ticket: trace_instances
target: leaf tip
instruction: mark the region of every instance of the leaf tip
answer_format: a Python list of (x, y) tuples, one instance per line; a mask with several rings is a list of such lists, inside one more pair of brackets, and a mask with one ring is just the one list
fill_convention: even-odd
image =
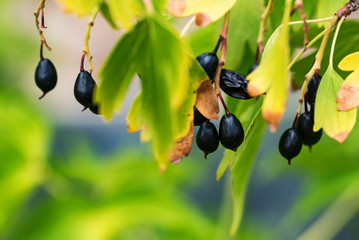
[(263, 111), (262, 115), (265, 121), (269, 124), (270, 130), (272, 133), (276, 131), (279, 124), (281, 120), (282, 116), (282, 114), (277, 112), (265, 111)]
[(163, 174), (167, 167), (167, 165), (162, 163), (159, 163), (158, 165), (158, 169), (160, 174)]
[(349, 134), (349, 130), (348, 132), (344, 132), (337, 134), (334, 136), (333, 135), (333, 139), (334, 139), (340, 143), (344, 143), (347, 138)]
[(248, 83), (250, 84), (247, 85), (248, 94), (252, 97), (256, 97), (261, 95), (262, 94), (260, 90), (253, 84)]

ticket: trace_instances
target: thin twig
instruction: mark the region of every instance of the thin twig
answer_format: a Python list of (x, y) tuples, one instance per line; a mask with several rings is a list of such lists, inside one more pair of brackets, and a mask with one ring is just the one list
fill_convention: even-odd
[(257, 47), (255, 59), (255, 63), (258, 63), (259, 59), (259, 55), (263, 53), (263, 44), (264, 34), (266, 31), (266, 27), (267, 21), (273, 9), (274, 0), (269, 0), (268, 4), (264, 12), (261, 16), (261, 21), (259, 33), (257, 41)]
[[(46, 46), (49, 51), (53, 50), (52, 49), (48, 44), (42, 30), (41, 31), (39, 17), (41, 11), (43, 14), (43, 9), (45, 8), (45, 4), (46, 0), (41, 0), (37, 8), (34, 13), (35, 19), (35, 24), (40, 36), (41, 40), (42, 43)], [(44, 29), (44, 21), (42, 16), (42, 24), (41, 24)]]
[(296, 10), (299, 9), (299, 11), (301, 18), (303, 22), (304, 42), (304, 47), (306, 48), (309, 42), (308, 23), (307, 25), (306, 19), (307, 17), (305, 13), (304, 14), (303, 5), (303, 1), (301, 0), (296, 0), (295, 4), (294, 5), (293, 9), (291, 13), (292, 16)]
[(219, 84), (220, 76), (222, 69), (225, 63), (225, 57), (227, 49), (227, 40), (229, 21), (230, 11), (228, 11), (225, 15), (224, 23), (220, 37), (222, 43), (221, 44), (221, 53), (218, 66), (217, 67), (215, 77), (214, 76), (215, 88), (216, 94), (219, 95), (220, 93), (220, 88)]

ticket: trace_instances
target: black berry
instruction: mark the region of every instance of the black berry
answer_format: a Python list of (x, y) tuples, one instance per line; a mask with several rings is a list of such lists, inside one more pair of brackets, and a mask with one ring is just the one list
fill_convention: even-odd
[(200, 126), (204, 121), (209, 120), (201, 114), (198, 109), (194, 106), (193, 108), (194, 116), (194, 126)]
[(90, 111), (95, 114), (99, 115), (100, 114), (98, 110), (98, 105), (93, 105), (89, 106)]
[(302, 141), (301, 136), (297, 128), (290, 128), (285, 131), (282, 135), (279, 142), (279, 150), (282, 156), (288, 160), (288, 164), (292, 163), (291, 162), (291, 159), (295, 157), (300, 153), (302, 146)]
[(213, 81), (216, 71), (219, 61), (217, 55), (213, 53), (207, 52), (209, 53), (203, 53), (196, 57), (196, 59), (205, 71), (208, 76)]
[(40, 60), (36, 68), (35, 75), (35, 82), (38, 87), (42, 90), (43, 94), (39, 99), (43, 98), (44, 96), (56, 86), (57, 82), (57, 73), (55, 68), (53, 64), (49, 59), (45, 58), (41, 59), (43, 60)]
[(76, 100), (86, 108), (89, 107), (93, 106), (92, 97), (93, 99), (93, 91), (96, 85), (96, 84), (91, 75), (90, 75), (88, 71), (81, 71), (78, 75), (75, 84), (74, 89), (74, 93)]
[(259, 65), (260, 64), (256, 63), (252, 65), (249, 70), (247, 74), (248, 75), (256, 69)]
[(247, 86), (248, 82), (245, 77), (241, 74), (227, 69), (222, 69), (220, 77), (220, 88), (228, 95), (235, 98), (240, 99), (248, 99), (252, 98), (248, 95)]
[(306, 99), (308, 104), (312, 106), (315, 102), (317, 92), (319, 84), (320, 84), (322, 77), (320, 75), (316, 76), (316, 73), (311, 79), (308, 84), (308, 89), (306, 95)]
[(297, 127), (301, 135), (302, 141), (304, 145), (311, 146), (317, 143), (320, 139), (322, 135), (322, 129), (316, 132), (313, 131), (314, 122), (311, 114), (309, 112), (307, 113), (302, 113), (299, 117), (297, 123)]
[(203, 122), (200, 127), (197, 133), (196, 137), (196, 141), (198, 148), (202, 150), (205, 155), (205, 159), (208, 154), (213, 152), (216, 151), (219, 145), (219, 138), (217, 130), (214, 124), (208, 120), (204, 122)]
[(221, 119), (219, 127), (219, 138), (221, 143), (225, 148), (230, 149), (234, 151), (240, 146), (244, 139), (244, 131), (242, 125), (236, 116), (232, 114), (225, 114)]

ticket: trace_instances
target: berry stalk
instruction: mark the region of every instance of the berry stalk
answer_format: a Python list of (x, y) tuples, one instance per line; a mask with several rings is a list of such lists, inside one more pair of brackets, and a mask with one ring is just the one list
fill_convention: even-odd
[[(42, 28), (46, 28), (44, 25), (44, 12), (45, 4), (46, 0), (41, 0), (37, 8), (34, 13), (35, 19), (35, 25), (39, 33), (41, 39), (41, 43), (43, 43), (47, 48), (50, 52), (52, 50), (50, 46), (48, 44), (42, 30), (41, 29)], [(41, 28), (40, 27), (40, 22), (39, 20), (40, 12), (42, 13), (41, 24)]]
[(261, 16), (261, 21), (259, 33), (257, 41), (257, 48), (255, 58), (255, 63), (258, 63), (259, 61), (259, 55), (263, 53), (264, 48), (263, 47), (264, 34), (266, 31), (266, 27), (267, 21), (269, 17), (273, 10), (274, 0), (269, 0), (268, 4), (264, 12)]
[(224, 23), (220, 37), (221, 41), (221, 52), (218, 67), (217, 65), (216, 73), (214, 78), (215, 88), (216, 94), (219, 95), (221, 91), (220, 90), (219, 82), (222, 69), (225, 63), (225, 57), (227, 49), (227, 37), (228, 33), (229, 21), (230, 11), (228, 11), (225, 15)]
[[(100, 9), (99, 6), (96, 6), (92, 11), (88, 23), (85, 35), (83, 51), (83, 54), (87, 57), (89, 64), (89, 73), (92, 74), (93, 70), (94, 69), (92, 60), (93, 56), (90, 53), (89, 44), (90, 34), (91, 30), (94, 25), (94, 22), (98, 13)], [(82, 63), (82, 70), (83, 68), (83, 61)]]
[(227, 115), (230, 114), (230, 113), (226, 104), (225, 103), (225, 102), (221, 94), (218, 95), (221, 102), (224, 108)]

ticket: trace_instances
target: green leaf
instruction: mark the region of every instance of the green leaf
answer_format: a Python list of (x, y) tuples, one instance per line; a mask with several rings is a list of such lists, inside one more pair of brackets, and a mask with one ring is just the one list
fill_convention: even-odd
[(142, 43), (143, 39), (141, 34), (145, 27), (142, 21), (132, 31), (123, 36), (123, 37), (117, 44), (110, 55), (105, 62), (100, 72), (100, 80), (99, 85), (95, 94), (95, 101), (100, 102), (100, 112), (103, 113), (105, 119), (109, 120), (113, 117), (113, 110), (120, 111), (128, 88), (135, 73), (135, 59), (139, 51), (139, 47)]
[(186, 94), (189, 87), (189, 60), (186, 54), (186, 47), (180, 40), (178, 35), (167, 22), (156, 18), (149, 18), (143, 21), (144, 28), (140, 35), (144, 40), (139, 48), (139, 54), (136, 59), (136, 65), (138, 73), (141, 79), (142, 91), (142, 106), (144, 118), (144, 123), (150, 132), (153, 140), (153, 150), (155, 158), (159, 163), (160, 169), (164, 169), (168, 162), (169, 153), (176, 139), (178, 123), (175, 110), (181, 106), (187, 97)]
[(180, 118), (178, 113), (188, 113), (194, 102), (193, 92), (195, 85), (203, 71), (197, 63), (197, 76), (189, 77), (191, 71), (189, 67), (194, 66), (193, 61), (188, 55), (188, 46), (179, 37), (173, 26), (157, 16), (153, 16), (144, 19), (137, 24), (133, 30), (125, 35), (119, 42), (106, 62), (100, 74), (102, 80), (96, 93), (96, 98), (106, 119), (111, 119), (114, 110), (118, 110), (122, 104), (128, 87), (135, 72), (137, 72), (141, 80), (142, 91), (141, 98), (141, 122), (152, 140), (154, 156), (159, 163), (161, 169), (165, 168), (168, 162), (169, 153), (178, 137), (184, 135), (190, 121), (187, 116)]
[(99, 6), (105, 1), (103, 0), (57, 0), (66, 12), (72, 13), (76, 14), (81, 17), (89, 15), (92, 10), (93, 9), (97, 6)]
[(261, 115), (257, 113), (256, 117), (257, 116), (253, 124), (251, 132), (248, 136), (240, 152), (235, 156), (234, 163), (232, 167), (231, 173), (233, 189), (233, 205), (234, 203), (233, 212), (233, 219), (230, 231), (231, 235), (235, 234), (240, 226), (243, 214), (244, 202), (250, 175), (251, 174), (255, 159), (258, 150), (266, 128), (266, 124)]
[(346, 112), (338, 111), (336, 99), (337, 99), (337, 94), (343, 81), (343, 80), (334, 70), (331, 66), (329, 66), (323, 77), (319, 86), (316, 99), (315, 114), (315, 122), (313, 130), (317, 131), (323, 128), (327, 135), (341, 143), (344, 142), (354, 126), (356, 119), (356, 108)]
[(253, 99), (239, 102), (236, 109), (233, 113), (238, 116), (246, 132), (244, 141), (236, 152), (227, 149), (223, 158), (217, 170), (217, 181), (221, 178), (228, 166), (230, 165), (232, 182), (233, 200), (234, 207), (232, 224), (230, 232), (232, 236), (236, 233), (240, 225), (243, 214), (244, 201), (248, 182), (261, 141), (266, 128), (266, 125), (260, 113), (263, 100), (264, 99), (261, 98), (257, 99)]
[[(343, 7), (346, 2), (349, 2), (346, 0), (318, 0), (317, 13), (317, 17), (320, 18), (324, 18), (329, 17), (334, 15), (336, 11)], [(318, 26), (324, 26), (327, 24), (325, 23), (318, 23)]]
[(226, 14), (233, 6), (237, 0), (170, 0), (169, 7), (169, 11), (171, 15), (178, 17), (184, 17), (196, 14), (196, 24), (203, 27), (206, 26), (212, 22), (216, 21)]
[(265, 8), (258, 7), (262, 5), (262, 0), (253, 0), (249, 1), (243, 0), (237, 0), (235, 4), (231, 10), (230, 21), (228, 35), (228, 42), (229, 50), (231, 54), (227, 54), (226, 59), (226, 66), (230, 69), (234, 69), (239, 67), (242, 62), (246, 62), (252, 60), (252, 63), (254, 63), (254, 59), (244, 59), (238, 56), (243, 56), (248, 47), (249, 47), (252, 52), (256, 52), (257, 43), (257, 39), (261, 17), (261, 16)]

